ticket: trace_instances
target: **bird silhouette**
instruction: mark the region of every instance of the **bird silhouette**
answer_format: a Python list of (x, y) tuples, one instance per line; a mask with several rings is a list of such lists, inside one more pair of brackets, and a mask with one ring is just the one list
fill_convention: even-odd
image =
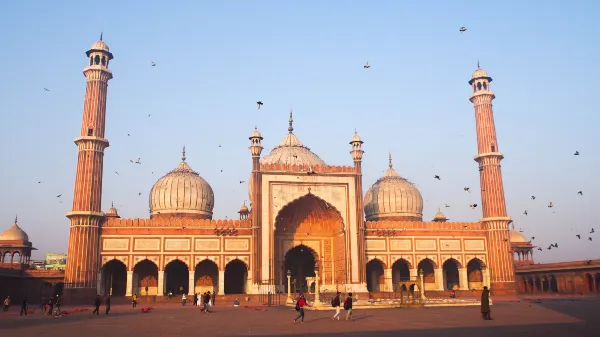
[(114, 172), (118, 175), (120, 174), (116, 171)]
[(479, 168), (479, 172), (483, 172), (484, 170), (483, 166), (480, 166)]
[(540, 247), (538, 247), (538, 250), (540, 251), (544, 250)]
[(460, 30), (461, 34), (467, 31), (466, 27), (460, 27), (459, 32)]
[(528, 211), (526, 210), (522, 213), (527, 216), (528, 215)]
[(148, 117), (152, 116), (150, 115), (152, 114), (148, 114)]
[(580, 191), (576, 192), (580, 195), (583, 195), (582, 191)]
[(442, 180), (441, 179), (439, 175), (434, 175), (434, 179)]
[(142, 195), (141, 191), (139, 194), (138, 192), (138, 196), (141, 196)]
[(60, 194), (55, 197), (59, 198), (63, 195), (61, 194)]
[(38, 184), (42, 183), (40, 182), (42, 181), (38, 181)]
[(535, 200), (537, 198), (535, 196), (531, 196), (531, 200)]
[(445, 204), (445, 207), (447, 208), (451, 207), (447, 204)]
[(590, 234), (595, 233), (595, 231), (593, 227), (590, 232)]
[(134, 161), (130, 159), (130, 162), (133, 163), (134, 163)]
[(156, 66), (156, 63), (155, 62), (151, 62), (151, 66), (154, 67)]
[(504, 238), (503, 241), (506, 242), (509, 240), (506, 238)]
[(138, 158), (135, 163), (136, 164), (141, 164), (141, 158)]
[(128, 136), (130, 136), (129, 132), (127, 135)]
[(218, 144), (218, 147), (221, 148), (223, 146), (220, 144)]
[(477, 204), (473, 204), (469, 206), (472, 208), (473, 209), (477, 207)]
[(588, 240), (591, 241), (592, 241), (592, 237), (589, 237)]
[(531, 237), (531, 240), (535, 240), (535, 237)]
[(263, 102), (262, 101), (257, 101), (256, 103), (259, 110), (263, 104)]
[(245, 182), (246, 181), (241, 181), (240, 179), (239, 183), (241, 184)]
[(46, 91), (51, 91), (49, 89), (45, 88), (43, 89)]
[(579, 152), (580, 151), (575, 151), (574, 155), (576, 156), (580, 155)]
[(368, 60), (365, 65), (364, 64), (363, 68), (367, 69), (371, 68), (370, 67)]
[(575, 236), (579, 239), (581, 239), (581, 235), (579, 234), (578, 234)]
[(470, 188), (468, 187), (464, 187), (464, 191), (471, 193), (470, 192)]
[(554, 202), (549, 202), (548, 206), (546, 207), (551, 208), (554, 206), (553, 203)]

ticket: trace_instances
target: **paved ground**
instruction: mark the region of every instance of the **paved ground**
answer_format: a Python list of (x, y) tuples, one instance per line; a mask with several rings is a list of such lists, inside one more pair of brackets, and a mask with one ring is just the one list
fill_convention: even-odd
[(315, 336), (371, 336), (376, 337), (405, 335), (410, 336), (507, 336), (516, 335), (526, 337), (542, 336), (546, 337), (559, 336), (598, 336), (599, 327), (600, 299), (563, 300), (559, 299), (544, 299), (540, 301), (532, 301), (498, 303), (493, 306), (493, 321), (481, 321), (478, 307), (468, 307), (405, 309), (375, 309), (355, 310), (353, 322), (331, 320), (332, 311), (307, 311), (305, 324), (291, 323), (296, 313), (293, 309), (282, 307), (254, 307), (250, 308), (217, 306), (212, 314), (201, 313), (198, 308), (169, 305), (159, 306), (149, 313), (142, 313), (139, 306), (135, 309), (123, 306), (114, 306), (110, 315), (92, 316), (91, 310), (68, 315), (58, 319), (43, 316), (38, 313), (25, 317), (18, 317), (18, 308), (13, 307), (9, 313), (0, 313), (0, 336), (42, 336), (47, 337), (144, 336), (278, 336), (302, 335)]

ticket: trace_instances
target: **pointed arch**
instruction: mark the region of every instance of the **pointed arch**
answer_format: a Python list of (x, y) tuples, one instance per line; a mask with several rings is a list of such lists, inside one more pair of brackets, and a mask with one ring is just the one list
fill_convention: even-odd
[(460, 285), (460, 280), (459, 273), (458, 269), (460, 268), (460, 263), (456, 259), (450, 258), (445, 260), (442, 266), (444, 281), (443, 283), (446, 290), (455, 290), (459, 289)]
[(159, 290), (158, 287), (158, 267), (156, 263), (148, 259), (144, 259), (135, 263), (133, 270), (133, 282), (132, 282), (134, 286), (133, 293), (138, 295), (145, 296), (150, 296), (157, 295)]
[(477, 258), (473, 258), (468, 261), (467, 266), (467, 276), (468, 288), (472, 290), (478, 290), (482, 289), (484, 285), (483, 274), (483, 270), (485, 269), (485, 265), (481, 259)]
[(367, 290), (370, 292), (376, 292), (383, 291), (385, 284), (385, 277), (384, 270), (387, 269), (384, 262), (377, 258), (373, 258), (368, 261), (366, 266), (367, 282)]
[(105, 262), (101, 268), (102, 294), (113, 296), (125, 296), (126, 292), (127, 274), (127, 266), (121, 261), (115, 258)]
[(194, 293), (203, 293), (209, 291), (212, 293), (218, 291), (219, 277), (219, 269), (217, 263), (207, 258), (202, 260), (197, 263), (194, 269)]
[(461, 262), (456, 259), (452, 257), (446, 258), (448, 259), (443, 260), (442, 265), (446, 264), (449, 261), (454, 262), (458, 269), (459, 268), (463, 268), (463, 266)]
[(314, 220), (306, 218), (313, 216), (316, 221), (332, 222), (328, 225), (334, 224), (334, 226), (322, 226), (312, 229), (311, 233), (322, 231), (331, 233), (327, 233), (333, 235), (345, 230), (344, 218), (339, 210), (329, 202), (311, 193), (307, 193), (289, 202), (281, 207), (275, 218), (273, 229), (276, 234), (285, 234), (294, 233), (300, 230), (301, 233), (305, 233), (304, 228), (300, 227), (304, 222), (304, 220)]
[(296, 292), (307, 292), (311, 286), (306, 278), (315, 277), (315, 268), (319, 260), (319, 256), (317, 252), (311, 248), (302, 244), (300, 244), (288, 250), (284, 257), (283, 270), (282, 271), (285, 276), (288, 270), (291, 275), (291, 291)]
[(237, 258), (235, 258), (227, 263), (225, 267), (224, 274), (224, 294), (246, 294), (246, 286), (248, 275), (248, 265), (243, 261)]
[(175, 294), (189, 294), (189, 266), (183, 261), (177, 258), (170, 261), (165, 265), (164, 270), (164, 276), (165, 286), (168, 290), (173, 292)]

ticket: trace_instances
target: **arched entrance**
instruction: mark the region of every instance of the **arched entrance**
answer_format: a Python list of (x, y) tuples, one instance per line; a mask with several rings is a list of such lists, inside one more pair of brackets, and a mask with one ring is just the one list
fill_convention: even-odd
[(400, 282), (410, 280), (410, 267), (407, 261), (403, 259), (399, 259), (393, 263), (392, 268), (392, 277), (393, 291), (396, 292), (402, 290), (398, 288)]
[(468, 288), (471, 290), (478, 290), (483, 289), (483, 283), (484, 285), (483, 276), (483, 262), (478, 259), (473, 259), (468, 262), (467, 266)]
[(194, 292), (200, 294), (205, 293), (207, 290), (213, 293), (218, 291), (218, 283), (219, 272), (218, 267), (216, 263), (210, 260), (206, 259), (197, 264), (195, 270), (194, 276), (195, 288)]
[(558, 293), (559, 289), (558, 290), (558, 285), (556, 277), (553, 275), (551, 275), (550, 278), (550, 288), (551, 292)]
[(248, 273), (246, 264), (238, 259), (234, 259), (227, 264), (225, 268), (224, 277), (224, 294), (246, 294), (246, 285)]
[[(274, 282), (283, 289), (287, 289), (287, 279), (286, 274), (289, 269), (293, 273), (292, 281), (298, 282), (291, 288), (297, 290), (306, 289), (311, 286), (303, 278), (314, 277), (314, 264), (318, 263), (320, 267), (320, 279), (321, 289), (335, 290), (337, 286), (347, 283), (346, 266), (348, 262), (346, 256), (346, 238), (342, 216), (331, 204), (310, 193), (291, 202), (282, 208), (275, 220), (274, 245), (275, 262), (274, 275)], [(301, 259), (303, 269), (299, 275), (300, 267), (295, 267), (287, 262), (289, 258)], [(305, 247), (305, 252), (310, 246), (313, 252), (312, 256), (304, 254), (304, 258), (300, 258), (300, 249), (296, 249), (299, 245)]]
[(169, 262), (165, 267), (164, 275), (165, 275), (167, 293), (172, 292), (175, 294), (188, 294), (189, 286), (189, 269), (187, 265), (183, 262), (177, 259), (176, 259)]
[(547, 276), (543, 276), (542, 279), (542, 288), (543, 292), (548, 292), (549, 290), (549, 282)]
[(591, 274), (587, 273), (586, 275), (585, 273), (585, 282), (584, 280), (585, 288), (586, 292), (594, 292), (594, 282), (593, 278)]
[(535, 288), (536, 292), (541, 292), (542, 288), (541, 281), (539, 277), (540, 276), (536, 276), (535, 281)]
[(435, 284), (435, 280), (434, 267), (435, 265), (433, 261), (429, 259), (425, 259), (420, 261), (418, 265), (418, 269), (420, 277), (422, 277), (424, 281), (424, 290), (436, 290)]
[(103, 265), (101, 272), (103, 273), (101, 278), (103, 282), (103, 294), (113, 296), (125, 296), (126, 292), (127, 274), (127, 269), (125, 264), (118, 260), (114, 259)]
[(453, 289), (458, 290), (460, 285), (459, 282), (459, 275), (458, 266), (459, 266), (457, 261), (453, 259), (449, 259), (444, 262), (443, 266), (444, 284), (446, 290), (451, 290)]
[(367, 263), (366, 267), (367, 279), (367, 290), (370, 292), (377, 292), (384, 291), (385, 285), (385, 281), (384, 272), (385, 266), (381, 261), (377, 259), (373, 259)]
[(152, 262), (146, 259), (137, 263), (134, 268), (133, 282), (134, 288), (132, 293), (141, 296), (154, 296), (158, 294), (158, 267)]
[[(285, 270), (289, 270), (291, 273), (291, 292), (295, 293), (298, 292), (308, 292), (312, 282), (306, 278), (315, 278), (316, 254), (311, 248), (304, 245), (299, 245), (289, 250), (285, 256)], [(287, 283), (285, 288), (287, 292)]]

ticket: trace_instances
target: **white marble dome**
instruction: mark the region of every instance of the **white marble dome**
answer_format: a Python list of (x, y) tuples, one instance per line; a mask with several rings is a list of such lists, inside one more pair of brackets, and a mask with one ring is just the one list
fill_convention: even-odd
[(109, 48), (107, 44), (101, 40), (96, 42), (91, 46), (90, 50), (100, 50), (104, 51), (109, 52)]
[(326, 165), (324, 161), (320, 158), (307, 147), (302, 144), (293, 132), (294, 129), (292, 125), (293, 124), (292, 113), (290, 115), (288, 133), (281, 143), (270, 151), (271, 152), (260, 160), (260, 164), (287, 164), (308, 165), (312, 166), (319, 165)]
[(20, 228), (17, 224), (17, 220), (15, 217), (15, 221), (13, 225), (0, 234), (0, 241), (24, 241), (29, 242), (29, 239), (27, 233)]
[(158, 180), (151, 189), (149, 200), (151, 217), (158, 216), (184, 216), (195, 218), (212, 219), (214, 204), (214, 194), (210, 185), (196, 172), (186, 163), (185, 150), (184, 147), (182, 162), (173, 170)]
[(514, 228), (509, 232), (509, 239), (510, 243), (528, 243), (529, 241), (526, 237)]
[(384, 173), (383, 177), (379, 178), (368, 190), (364, 198), (364, 209), (367, 222), (368, 221), (397, 220), (418, 221), (422, 221), (423, 199), (418, 189), (410, 182), (406, 179), (402, 177), (393, 169), (391, 154), (389, 160), (389, 169)]

